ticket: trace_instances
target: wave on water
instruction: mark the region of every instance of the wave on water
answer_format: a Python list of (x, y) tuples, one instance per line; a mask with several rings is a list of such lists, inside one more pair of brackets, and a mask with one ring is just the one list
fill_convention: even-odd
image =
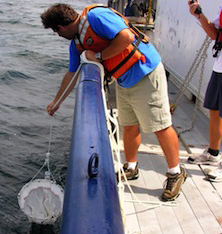
[(23, 73), (17, 71), (9, 70), (8, 71), (4, 72), (6, 73), (0, 74), (0, 81), (6, 84), (10, 84), (11, 81), (14, 81), (14, 78), (16, 78), (15, 81), (19, 79), (23, 79), (27, 80), (30, 79), (34, 79), (34, 78), (27, 75)]

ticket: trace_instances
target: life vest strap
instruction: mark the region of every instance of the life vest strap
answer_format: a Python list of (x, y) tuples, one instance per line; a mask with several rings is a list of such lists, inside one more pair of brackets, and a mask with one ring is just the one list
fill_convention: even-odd
[(134, 31), (134, 35), (137, 35), (135, 34), (140, 35), (136, 37), (140, 38), (141, 37), (142, 38), (141, 42), (142, 41), (145, 43), (149, 43), (149, 39), (148, 36), (143, 33), (137, 28), (134, 26), (129, 22), (128, 24), (129, 28), (133, 30)]
[(75, 34), (74, 36), (74, 40), (75, 42), (78, 41), (80, 47), (82, 47), (82, 50), (86, 50), (86, 49), (82, 43), (79, 37), (79, 34)]
[(133, 42), (132, 44), (134, 46), (133, 50), (129, 53), (127, 57), (123, 58), (125, 59), (123, 60), (112, 70), (107, 73), (107, 76), (111, 77), (114, 73), (124, 65), (133, 55), (136, 51), (137, 50), (139, 50), (138, 47), (140, 43), (144, 38), (145, 36), (141, 33), (140, 32), (139, 37), (135, 45)]
[(219, 52), (220, 50), (221, 52), (222, 46), (222, 10), (220, 13), (220, 27), (218, 31), (214, 46), (213, 45), (213, 50), (215, 50), (215, 54), (214, 52), (213, 57), (217, 57)]
[(108, 71), (106, 75), (109, 77), (110, 77), (119, 69), (131, 58), (138, 48), (137, 45), (136, 45), (132, 43), (134, 45), (134, 49), (129, 53), (127, 57), (123, 58), (125, 59), (121, 61), (113, 70), (109, 71)]
[(220, 50), (221, 52), (222, 46), (222, 42), (221, 38), (222, 34), (221, 35), (222, 29), (222, 28), (219, 28), (215, 43), (213, 47), (213, 50), (215, 50), (215, 54), (214, 52), (213, 57), (217, 57), (219, 52)]

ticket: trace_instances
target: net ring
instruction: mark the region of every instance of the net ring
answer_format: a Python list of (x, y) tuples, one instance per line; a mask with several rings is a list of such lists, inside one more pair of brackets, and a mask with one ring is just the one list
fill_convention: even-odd
[(20, 208), (27, 216), (30, 221), (40, 224), (53, 224), (56, 220), (62, 213), (64, 195), (64, 191), (62, 187), (51, 180), (47, 179), (36, 179), (24, 185), (18, 194), (18, 203)]

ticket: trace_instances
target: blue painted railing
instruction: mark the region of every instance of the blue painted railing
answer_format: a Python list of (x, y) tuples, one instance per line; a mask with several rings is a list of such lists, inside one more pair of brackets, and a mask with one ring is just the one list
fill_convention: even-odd
[(77, 91), (76, 96), (74, 116), (73, 129), (66, 184), (62, 222), (61, 234), (123, 234), (124, 231), (117, 189), (116, 180), (113, 165), (112, 156), (107, 127), (101, 89), (100, 69), (94, 64), (83, 64), (80, 73), (80, 82)]

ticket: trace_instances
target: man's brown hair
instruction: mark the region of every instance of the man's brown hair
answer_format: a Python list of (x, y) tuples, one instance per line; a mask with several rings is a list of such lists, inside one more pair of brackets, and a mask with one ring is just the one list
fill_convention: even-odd
[(42, 22), (45, 28), (51, 28), (55, 31), (58, 30), (58, 25), (66, 26), (75, 21), (78, 16), (78, 13), (70, 6), (66, 4), (55, 4), (45, 11), (41, 16)]

